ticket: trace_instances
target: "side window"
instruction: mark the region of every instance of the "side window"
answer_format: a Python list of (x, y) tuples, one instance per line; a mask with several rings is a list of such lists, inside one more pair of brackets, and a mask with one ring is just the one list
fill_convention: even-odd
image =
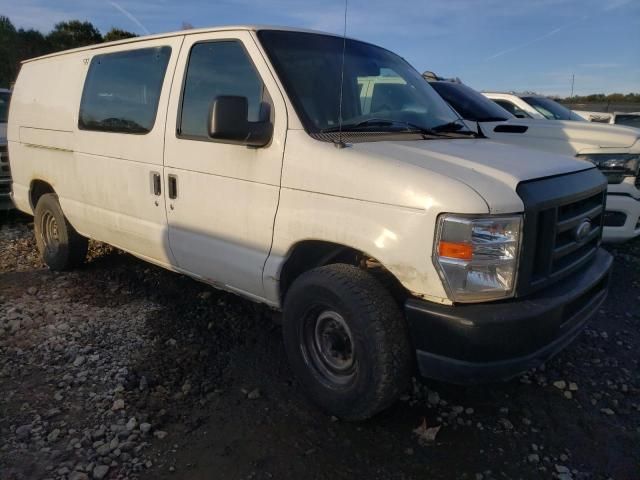
[(264, 85), (240, 41), (213, 41), (195, 44), (191, 49), (184, 86), (180, 118), (178, 124), (178, 134), (184, 137), (209, 139), (208, 126), (210, 108), (216, 97), (226, 95), (247, 97), (248, 101), (248, 120), (254, 122), (262, 120), (263, 98), (266, 94)]
[(149, 133), (154, 125), (163, 82), (171, 51), (170, 47), (164, 46), (97, 55), (92, 58), (84, 86), (80, 108), (78, 125), (80, 129), (85, 130), (139, 134)]

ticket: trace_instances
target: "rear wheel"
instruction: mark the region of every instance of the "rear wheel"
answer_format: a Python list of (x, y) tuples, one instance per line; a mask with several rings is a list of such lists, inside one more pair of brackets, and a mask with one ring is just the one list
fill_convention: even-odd
[(66, 219), (59, 204), (56, 194), (44, 194), (39, 199), (34, 212), (34, 225), (36, 244), (43, 260), (51, 270), (61, 271), (72, 269), (82, 264), (85, 260), (88, 248), (88, 240), (77, 232)]
[(367, 272), (350, 265), (336, 264), (314, 269), (304, 274), (294, 282), (286, 296), (283, 319), (283, 332), (286, 350), (293, 370), (311, 400), (330, 413), (348, 420), (362, 420), (372, 416), (389, 406), (400, 394), (407, 385), (411, 371), (411, 351), (405, 322), (400, 310), (391, 295)]

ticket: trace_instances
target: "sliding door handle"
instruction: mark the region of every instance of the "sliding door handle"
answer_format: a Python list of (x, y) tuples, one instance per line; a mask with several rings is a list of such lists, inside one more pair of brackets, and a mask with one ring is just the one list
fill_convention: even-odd
[(176, 199), (177, 197), (177, 179), (176, 175), (170, 174), (168, 176), (168, 195), (169, 199)]

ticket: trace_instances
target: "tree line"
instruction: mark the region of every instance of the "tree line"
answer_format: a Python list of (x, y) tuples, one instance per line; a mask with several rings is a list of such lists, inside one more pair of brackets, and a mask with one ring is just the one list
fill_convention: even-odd
[(640, 103), (640, 93), (629, 93), (625, 94), (621, 93), (613, 93), (609, 94), (600, 93), (596, 94), (592, 94), (583, 96), (576, 96), (559, 99), (562, 103), (573, 103), (571, 104), (580, 103)]
[(117, 28), (113, 28), (103, 35), (93, 24), (87, 21), (72, 20), (57, 23), (49, 33), (44, 34), (37, 30), (31, 29), (26, 30), (22, 28), (16, 29), (8, 17), (0, 15), (0, 88), (8, 88), (15, 80), (19, 71), (21, 61), (43, 55), (63, 50), (81, 47), (93, 44), (129, 38), (138, 36), (136, 34)]

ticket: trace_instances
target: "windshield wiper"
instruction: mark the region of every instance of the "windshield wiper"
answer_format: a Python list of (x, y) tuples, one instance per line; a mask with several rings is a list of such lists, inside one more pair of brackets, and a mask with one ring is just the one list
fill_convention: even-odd
[[(363, 130), (378, 126), (383, 127), (404, 127), (391, 130), (384, 130), (385, 133), (413, 133), (422, 135), (423, 138), (432, 137), (447, 137), (451, 134), (477, 136), (475, 132), (469, 130), (465, 131), (459, 131), (467, 126), (458, 120), (431, 128), (421, 126), (410, 122), (398, 120), (377, 118), (372, 118), (360, 122), (354, 123), (343, 124), (341, 128), (343, 132), (350, 132)], [(340, 127), (331, 127), (321, 130), (321, 133), (331, 133), (340, 131)]]
[(372, 118), (360, 122), (343, 124), (341, 127), (332, 127), (321, 130), (321, 133), (329, 133), (342, 131), (347, 132), (359, 131), (378, 126), (381, 127), (404, 127), (391, 130), (385, 130), (382, 132), (393, 133), (414, 133), (435, 136), (444, 136), (436, 132), (431, 129), (414, 124), (409, 122), (389, 119)]

